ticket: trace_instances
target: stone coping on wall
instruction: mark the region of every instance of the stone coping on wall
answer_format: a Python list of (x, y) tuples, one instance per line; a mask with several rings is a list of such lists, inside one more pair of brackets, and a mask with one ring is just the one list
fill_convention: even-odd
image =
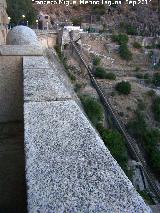
[(38, 69), (32, 68), (34, 69), (24, 69), (24, 100), (27, 101), (37, 101), (58, 100), (69, 99), (72, 97), (71, 96), (67, 90), (61, 82), (59, 78), (51, 68), (50, 69), (46, 68)]
[(37, 45), (38, 46), (34, 45), (0, 45), (0, 55), (7, 56), (42, 56), (43, 54), (43, 48)]
[[(28, 213), (48, 212), (55, 213), (108, 213), (117, 212), (132, 213), (139, 212), (150, 213), (150, 209), (136, 191), (131, 183), (105, 146), (98, 134), (86, 117), (76, 101), (71, 98), (68, 100), (68, 95), (62, 100), (58, 99), (59, 93), (55, 94), (50, 87), (53, 82), (55, 91), (65, 87), (61, 81), (57, 84), (58, 79), (54, 80), (54, 77), (58, 77), (56, 67), (52, 70), (48, 68), (49, 64), (45, 58), (41, 57), (23, 57), (24, 86), (24, 118), (25, 140), (26, 174)], [(35, 90), (41, 93), (41, 86), (43, 89), (43, 95), (46, 90), (47, 101), (43, 96), (39, 95), (38, 100), (36, 95), (28, 99), (27, 92), (35, 94)]]

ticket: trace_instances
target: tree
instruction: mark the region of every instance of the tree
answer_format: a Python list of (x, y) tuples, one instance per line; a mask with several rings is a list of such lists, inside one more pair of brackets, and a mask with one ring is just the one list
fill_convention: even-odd
[(147, 128), (147, 125), (144, 118), (144, 114), (140, 111), (137, 110), (135, 113), (135, 116), (134, 120), (130, 121), (127, 126), (128, 129), (132, 136), (133, 134), (135, 138), (136, 138), (141, 142), (142, 142), (144, 138), (144, 134), (142, 133), (145, 133)]
[(81, 17), (75, 17), (71, 19), (74, 26), (81, 26), (81, 25), (83, 18)]
[(95, 74), (96, 77), (103, 79), (105, 79), (106, 74), (106, 70), (102, 67), (96, 67)]
[(93, 65), (96, 66), (100, 65), (101, 59), (102, 58), (100, 58), (96, 56), (97, 57), (94, 57), (93, 61)]
[(25, 15), (26, 16), (26, 20), (29, 21), (30, 24), (33, 24), (36, 18), (36, 13), (33, 7), (32, 2), (31, 0), (7, 0), (7, 12), (8, 14), (11, 18), (11, 22), (15, 24), (18, 24), (22, 19), (22, 15)]
[(131, 84), (129, 82), (123, 81), (116, 84), (116, 90), (121, 94), (127, 95), (130, 94), (131, 90)]
[(125, 172), (127, 172), (127, 163), (128, 159), (127, 155), (127, 151), (124, 140), (123, 139), (119, 132), (107, 129), (105, 129), (100, 123), (97, 127), (98, 130), (105, 144), (108, 148), (113, 156), (117, 161)]
[(112, 40), (113, 42), (117, 42), (119, 45), (123, 44), (127, 44), (129, 39), (128, 36), (129, 35), (124, 34), (120, 34), (118, 35), (114, 35), (112, 36)]
[(101, 105), (96, 99), (89, 96), (81, 96), (80, 98), (84, 108), (84, 110), (92, 123), (96, 126), (99, 122), (103, 122), (103, 107)]
[(101, 67), (97, 67), (95, 71), (95, 76), (101, 79), (105, 79), (114, 80), (116, 79), (116, 75), (114, 73), (110, 72), (107, 73), (105, 69)]
[(125, 44), (121, 44), (119, 48), (119, 53), (121, 58), (128, 61), (132, 59), (132, 54), (130, 50), (128, 48), (127, 44), (123, 43)]

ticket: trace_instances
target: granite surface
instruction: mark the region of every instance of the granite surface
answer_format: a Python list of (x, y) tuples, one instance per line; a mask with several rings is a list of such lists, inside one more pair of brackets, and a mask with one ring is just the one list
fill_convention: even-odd
[(38, 56), (36, 55), (40, 56), (43, 55), (43, 51), (42, 47), (37, 46), (33, 45), (1, 45), (0, 48), (0, 55), (7, 56)]
[(56, 64), (53, 71), (54, 77), (52, 71), (48, 68), (49, 64), (45, 58), (35, 57), (24, 57), (23, 63), (24, 71), (25, 98), (24, 107), (25, 146), (26, 162), (26, 179), (28, 199), (28, 212), (31, 213), (118, 213), (151, 213), (150, 209), (136, 191), (131, 183), (117, 163), (113, 158), (96, 131), (85, 116), (80, 108), (75, 101), (67, 98), (63, 100), (58, 99), (59, 93), (53, 95), (58, 98), (54, 101), (49, 92), (48, 100), (44, 100), (43, 96), (39, 95), (37, 99), (28, 98), (27, 92), (35, 94), (36, 89), (41, 94), (41, 86), (44, 86), (43, 92), (46, 92), (46, 96), (52, 87), (50, 83), (45, 87), (43, 81), (47, 83), (51, 79), (53, 78), (54, 88), (58, 91), (59, 84), (54, 79), (56, 75)]
[(17, 26), (13, 28), (8, 32), (6, 40), (6, 44), (9, 45), (39, 45), (38, 39), (36, 34), (31, 28), (24, 26)]
[(47, 60), (42, 56), (26, 56), (24, 57), (23, 58), (23, 68), (26, 68), (24, 69), (29, 68), (27, 69), (38, 68), (42, 69), (45, 68), (51, 68)]
[(59, 78), (55, 74), (55, 72), (51, 69), (44, 69), (46, 68), (41, 69), (37, 68), (39, 69), (32, 68), (34, 69), (24, 69), (24, 84), (23, 82), (24, 88), (24, 100), (28, 101), (29, 100), (39, 101), (46, 100), (52, 100), (67, 99), (71, 98), (71, 96), (67, 90), (61, 82)]

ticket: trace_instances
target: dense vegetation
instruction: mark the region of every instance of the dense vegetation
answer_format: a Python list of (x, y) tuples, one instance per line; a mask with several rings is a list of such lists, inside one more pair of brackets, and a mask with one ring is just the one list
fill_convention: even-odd
[(101, 105), (96, 99), (89, 96), (81, 96), (80, 98), (83, 105), (85, 111), (90, 120), (93, 124), (95, 126), (97, 126), (99, 122), (103, 123), (103, 107)]
[(119, 48), (119, 53), (121, 58), (125, 60), (130, 61), (132, 58), (132, 54), (127, 45), (128, 44), (123, 43), (125, 44), (121, 44)]
[(87, 115), (99, 132), (105, 144), (110, 151), (113, 156), (117, 161), (126, 174), (129, 175), (127, 166), (128, 158), (127, 153), (127, 149), (125, 145), (125, 142), (119, 132), (104, 128), (103, 123), (103, 109), (100, 103), (95, 99), (89, 96), (84, 96), (80, 97), (85, 111)]
[(95, 58), (94, 56), (93, 63), (94, 66), (99, 66), (101, 61), (101, 58), (100, 58), (96, 56)]
[(134, 42), (133, 45), (134, 48), (138, 49), (142, 48), (141, 44), (137, 42)]
[(36, 14), (34, 9), (32, 5), (32, 1), (30, 0), (7, 0), (7, 6), (8, 4), (7, 11), (8, 14), (11, 18), (11, 23), (16, 24), (18, 24), (22, 19), (22, 15), (25, 15), (26, 17), (25, 19), (30, 22), (28, 23), (31, 24), (35, 23), (36, 18)]
[(130, 94), (131, 90), (131, 84), (129, 82), (123, 81), (116, 84), (116, 90), (121, 94), (127, 95)]
[(101, 79), (105, 79), (114, 80), (116, 79), (116, 77), (114, 73), (110, 72), (107, 73), (105, 69), (101, 67), (97, 67), (95, 71), (95, 77), (97, 77)]
[(74, 17), (71, 19), (73, 26), (81, 26), (81, 25), (83, 18), (81, 17)]
[(114, 42), (116, 42), (120, 45), (125, 44), (127, 44), (129, 39), (127, 35), (125, 34), (121, 34), (117, 35), (113, 35), (112, 37), (112, 41)]
[(127, 33), (129, 35), (137, 35), (137, 29), (135, 27), (128, 23), (121, 22), (120, 25), (120, 30), (123, 32)]
[(103, 67), (96, 67), (95, 74), (94, 73), (95, 77), (97, 77), (103, 79), (105, 79), (106, 71)]
[(160, 97), (155, 97), (153, 101), (152, 108), (153, 113), (156, 121), (160, 122)]
[(127, 171), (127, 164), (128, 160), (127, 151), (124, 140), (119, 132), (108, 129), (105, 129), (100, 123), (97, 127), (98, 130), (105, 144), (108, 148), (113, 156), (117, 161), (121, 167), (126, 173)]
[(129, 131), (137, 140), (144, 148), (145, 151), (147, 155), (148, 160), (148, 164), (150, 165), (153, 172), (159, 176), (160, 176), (160, 152), (158, 149), (158, 144), (160, 140), (160, 131), (157, 129), (152, 129), (148, 128), (148, 127), (145, 120), (143, 112), (142, 112), (139, 110), (137, 110), (135, 116), (134, 120), (128, 123), (128, 129)]
[(153, 80), (153, 84), (156, 86), (160, 86), (160, 73), (154, 73)]
[(112, 40), (113, 42), (117, 42), (120, 46), (119, 49), (119, 53), (121, 58), (128, 61), (132, 59), (132, 54), (130, 50), (129, 49), (127, 44), (129, 39), (128, 36), (129, 35), (123, 34), (117, 34), (119, 35), (114, 35), (112, 36)]

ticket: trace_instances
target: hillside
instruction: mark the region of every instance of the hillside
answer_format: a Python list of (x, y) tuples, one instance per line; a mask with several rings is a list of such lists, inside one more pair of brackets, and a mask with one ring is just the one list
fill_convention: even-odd
[(104, 31), (110, 29), (118, 30), (121, 28), (127, 27), (127, 31), (130, 31), (130, 34), (137, 34), (137, 33), (141, 34), (150, 35), (159, 31), (158, 8), (158, 0), (152, 0), (152, 2), (147, 5), (141, 5), (131, 6), (123, 2), (122, 5), (115, 6), (108, 7), (110, 6), (98, 5), (100, 6), (86, 5), (69, 6), (61, 5), (40, 5), (34, 4), (34, 8), (36, 9), (37, 13), (42, 12), (47, 14), (51, 16), (52, 23), (59, 21), (61, 22), (66, 21), (71, 21), (81, 16), (80, 22), (84, 22), (102, 24)]

